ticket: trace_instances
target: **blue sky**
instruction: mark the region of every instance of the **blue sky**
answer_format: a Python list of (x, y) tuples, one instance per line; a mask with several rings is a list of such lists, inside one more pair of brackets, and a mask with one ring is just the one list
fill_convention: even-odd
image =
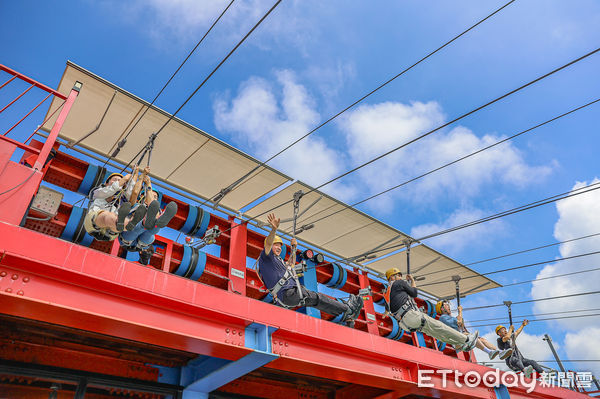
[[(182, 119), (263, 160), (497, 8), (505, 2), (472, 0), (423, 2), (305, 1), (285, 0), (180, 113)], [(599, 47), (600, 3), (592, 1), (519, 0), (271, 163), (291, 176), (316, 185)], [(0, 33), (3, 37), (1, 63), (56, 88), (68, 59), (142, 98), (150, 101), (228, 2), (180, 0), (120, 1), (105, 0), (72, 2), (0, 1)], [(572, 189), (579, 181), (588, 184), (598, 177), (598, 109), (595, 105), (525, 135), (495, 149), (362, 205), (360, 209), (416, 237)], [(349, 203), (354, 202), (597, 98), (600, 94), (599, 53), (386, 158), (326, 188), (327, 192)], [(465, 263), (526, 248), (600, 232), (600, 194), (585, 194), (557, 205), (553, 204), (430, 240), (425, 243)], [(237, 0), (156, 104), (169, 112), (174, 110), (273, 3), (261, 0)], [(600, 347), (590, 344), (600, 332), (600, 322), (597, 317), (530, 323), (522, 347), (526, 356), (544, 360), (551, 356), (540, 336), (545, 332), (552, 335), (562, 357), (600, 359)], [(600, 274), (596, 272), (491, 291), (464, 299), (464, 307), (595, 290)], [(481, 272), (598, 250), (600, 239), (596, 238), (474, 266)], [(586, 257), (579, 260), (525, 269), (517, 273), (493, 275), (497, 281), (507, 283), (594, 267), (600, 257)], [(514, 315), (593, 308), (598, 296), (588, 296), (566, 301), (552, 301), (515, 307)], [(468, 313), (467, 320), (506, 315), (502, 308)], [(572, 367), (600, 372), (599, 363), (583, 363)]]

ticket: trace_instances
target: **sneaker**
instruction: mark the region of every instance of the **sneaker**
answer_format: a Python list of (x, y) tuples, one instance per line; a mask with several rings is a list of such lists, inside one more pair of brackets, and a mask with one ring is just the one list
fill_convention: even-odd
[(490, 361), (496, 358), (499, 355), (500, 351), (496, 349), (497, 350), (493, 350), (488, 353)]
[(508, 358), (512, 355), (513, 351), (513, 349), (511, 348), (504, 350), (500, 353), (500, 359), (503, 360), (507, 359)]
[(470, 352), (476, 345), (478, 337), (479, 332), (475, 330), (475, 332), (470, 334), (467, 336), (467, 340), (463, 346), (461, 350), (465, 352)]
[(150, 246), (139, 251), (139, 262), (143, 265), (149, 265), (150, 261), (151, 258), (154, 252), (154, 248), (151, 244)]
[(120, 232), (124, 230), (124, 222), (129, 213), (131, 209), (131, 204), (128, 202), (124, 202), (119, 208), (117, 212), (117, 220), (116, 224), (117, 232)]
[(530, 378), (533, 371), (534, 370), (532, 366), (530, 365), (528, 366), (527, 366), (523, 369), (523, 373), (526, 378)]
[(155, 227), (157, 215), (160, 209), (160, 204), (155, 200), (148, 205), (144, 222), (144, 228), (147, 230), (153, 229)]
[(161, 228), (165, 227), (174, 216), (176, 214), (177, 210), (177, 204), (174, 202), (169, 202), (165, 208), (162, 214), (158, 219), (156, 223), (156, 227)]
[(349, 308), (346, 312), (344, 316), (344, 321), (348, 322), (353, 321), (358, 317), (363, 306), (364, 305), (362, 297), (351, 294), (349, 299), (345, 302)]
[(133, 215), (131, 219), (127, 225), (125, 227), (126, 230), (129, 231), (133, 230), (138, 223), (143, 219), (146, 213), (146, 208), (143, 206), (138, 206), (135, 210)]

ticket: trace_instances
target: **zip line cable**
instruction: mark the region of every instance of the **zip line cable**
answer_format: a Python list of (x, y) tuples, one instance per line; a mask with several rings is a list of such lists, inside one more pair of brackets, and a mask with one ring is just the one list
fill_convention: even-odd
[[(483, 273), (477, 275), (462, 277), (461, 281), (464, 280), (476, 277), (483, 276), (511, 271), (542, 265), (549, 263), (558, 262), (577, 258), (599, 254), (600, 254), (600, 251), (593, 251), (595, 252), (590, 252), (571, 256), (567, 257), (559, 258), (518, 266), (502, 269), (492, 271)], [(438, 281), (420, 285), (421, 287), (435, 285), (455, 281), (450, 279), (448, 280)]]
[(490, 14), (456, 36), (428, 54), (413, 64), (394, 76), (334, 115), (322, 123), (269, 158), (255, 167), (244, 175), (216, 194), (209, 198), (218, 203), (224, 196), (234, 190), (256, 171), (281, 154), (318, 130), (364, 100), (413, 68), (429, 58), (461, 37), (505, 8), (517, 0), (511, 0)]
[(531, 252), (537, 250), (546, 248), (583, 239), (594, 237), (600, 235), (600, 233), (597, 233), (588, 235), (559, 242), (548, 244), (541, 246), (507, 254), (486, 259), (464, 264), (464, 266), (469, 266), (486, 262), (524, 253)]
[[(599, 294), (600, 291), (591, 291), (589, 292), (577, 293), (551, 297), (542, 298), (527, 300), (516, 302), (512, 302), (512, 305), (522, 304), (550, 300), (556, 299), (560, 299), (572, 297), (590, 295), (595, 294)], [(507, 306), (503, 303), (499, 304), (489, 305), (478, 306), (478, 307), (463, 308), (463, 311), (472, 310), (486, 309), (494, 307), (498, 307)]]
[[(563, 319), (568, 319), (586, 317), (595, 317), (600, 316), (600, 313), (595, 313), (597, 314), (581, 315), (566, 316), (558, 317), (554, 317), (538, 319), (528, 319), (529, 322), (546, 321), (556, 320)], [(488, 327), (498, 325), (498, 321), (497, 323), (487, 324), (475, 325), (471, 325), (467, 327), (471, 328)], [(521, 321), (513, 323), (514, 324), (518, 324), (522, 322), (522, 319)]]
[(117, 143), (117, 147), (113, 153), (109, 156), (102, 166), (103, 168), (113, 158), (117, 156), (120, 150), (126, 143), (129, 136), (151, 107), (177, 74), (196, 50), (231, 6), (235, 0), (231, 0), (231, 1), (209, 28), (203, 36), (197, 43), (193, 49), (189, 52), (187, 56), (163, 86), (158, 93), (147, 107), (140, 117), (122, 139)]
[[(576, 310), (556, 312), (541, 313), (525, 315), (513, 316), (515, 318), (522, 318), (542, 316), (562, 314), (569, 313), (581, 312), (596, 311), (600, 311), (600, 308), (593, 308), (589, 309)], [(490, 318), (484, 319), (470, 320), (471, 323), (478, 322), (491, 321), (502, 320), (506, 319), (506, 315), (502, 317)]]
[[(508, 210), (480, 219), (461, 225), (435, 233), (425, 237), (419, 238), (413, 242), (417, 242), (432, 237), (448, 233), (449, 232), (479, 224), (491, 220), (510, 215), (554, 202), (566, 199), (577, 195), (586, 193), (600, 188), (600, 182), (559, 194), (540, 200)], [(404, 242), (385, 247), (379, 247), (345, 259), (344, 260), (352, 261), (359, 258), (387, 250), (400, 248), (405, 246)], [(398, 236), (386, 242), (390, 242), (400, 238), (400, 236)], [(588, 189), (584, 191), (580, 190)]]
[(469, 266), (495, 260), (512, 256), (537, 250), (579, 240), (589, 238), (600, 235), (600, 233), (596, 233), (594, 234), (588, 235), (576, 238), (554, 243), (549, 244), (515, 252), (486, 259), (478, 261), (465, 264), (461, 266), (454, 266), (434, 272), (430, 272), (422, 274), (419, 274), (419, 277), (425, 277), (434, 274), (450, 270), (454, 270), (463, 266)]
[[(553, 70), (492, 100), (454, 119), (404, 143), (362, 164), (357, 166), (342, 174), (323, 183), (317, 187), (309, 190), (305, 195), (315, 191), (340, 179), (376, 161), (429, 135), (472, 114), (493, 104), (513, 94), (546, 78), (600, 51), (600, 47)], [(290, 199), (247, 220), (244, 223), (257, 219), (259, 217), (272, 212), (277, 209), (294, 201)], [(227, 232), (241, 224), (237, 224), (224, 231)]]
[[(573, 109), (536, 125), (511, 136), (496, 142), (464, 156), (458, 159), (443, 165), (390, 188), (350, 205), (345, 205), (340, 209), (328, 215), (322, 217), (313, 221), (306, 220), (306, 221), (302, 223), (315, 224), (350, 208), (354, 207), (410, 183), (427, 176), (433, 173), (466, 159), (482, 152), (503, 143), (557, 120), (594, 104), (600, 101), (600, 98)], [(330, 209), (335, 205), (333, 205), (310, 216), (313, 217)]]
[[(154, 133), (155, 139), (160, 134), (169, 123), (191, 99), (230, 57), (245, 41), (254, 31), (271, 13), (281, 2), (283, 0), (277, 0), (273, 6), (268, 11), (235, 46), (219, 63), (212, 71), (196, 88), (179, 107), (174, 113), (170, 115), (166, 122), (160, 127), (158, 131)], [(141, 154), (144, 149), (143, 147), (122, 170), (123, 171), (128, 168), (131, 163)]]
[(537, 281), (541, 281), (554, 278), (565, 277), (567, 276), (579, 274), (591, 272), (600, 270), (600, 267), (596, 268), (588, 269), (563, 274), (551, 276), (524, 281), (513, 283), (508, 284), (504, 284), (500, 287), (495, 287), (491, 289), (499, 288), (502, 288), (523, 284), (529, 283)]

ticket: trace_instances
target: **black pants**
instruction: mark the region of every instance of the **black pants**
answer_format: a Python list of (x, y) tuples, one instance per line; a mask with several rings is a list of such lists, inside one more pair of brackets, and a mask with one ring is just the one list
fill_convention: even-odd
[(519, 356), (511, 356), (508, 360), (507, 364), (512, 370), (517, 371), (522, 371), (525, 367), (530, 366), (534, 368), (537, 373), (542, 373), (544, 370), (538, 363), (533, 360), (524, 358)]
[[(347, 311), (350, 308), (346, 304), (331, 298), (323, 294), (308, 290), (303, 286), (301, 285), (302, 294), (305, 299), (305, 305), (309, 307), (314, 307), (322, 311), (331, 315), (336, 316)], [(278, 293), (279, 300), (288, 306), (297, 306), (300, 301), (300, 297), (298, 293), (298, 289), (294, 287)]]

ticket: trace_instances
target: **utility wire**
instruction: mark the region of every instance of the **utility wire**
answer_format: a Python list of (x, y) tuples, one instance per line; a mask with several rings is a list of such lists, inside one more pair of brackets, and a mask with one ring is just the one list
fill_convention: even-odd
[[(589, 292), (577, 293), (551, 297), (541, 298), (522, 301), (516, 302), (512, 302), (512, 305), (515, 305), (543, 301), (557, 299), (561, 299), (571, 297), (590, 295), (595, 294), (599, 294), (600, 291), (591, 291)], [(494, 307), (501, 307), (506, 305), (502, 304), (487, 305), (475, 307), (467, 308), (463, 308), (463, 311), (472, 310), (486, 309)]]
[[(482, 223), (502, 217), (511, 215), (519, 212), (565, 199), (599, 189), (600, 182), (559, 194), (553, 196), (511, 209), (480, 219), (432, 234), (418, 239), (414, 242), (418, 242), (425, 239), (444, 234), (460, 229)], [(381, 246), (346, 259), (351, 261), (355, 259), (388, 250), (406, 246), (402, 243), (388, 246)], [(386, 242), (390, 242), (402, 237), (402, 236), (397, 236)]]
[[(457, 163), (480, 153), (529, 132), (578, 111), (594, 104), (600, 101), (600, 98), (573, 109), (529, 128), (478, 150), (420, 175), (380, 192), (366, 198), (350, 205), (346, 205), (340, 209), (332, 213), (312, 221), (307, 220), (302, 223), (314, 224), (346, 210), (347, 209), (352, 208), (403, 186)], [(313, 217), (330, 209), (335, 205), (333, 205), (310, 216)]]
[(371, 91), (340, 111), (304, 135), (276, 153), (265, 161), (261, 163), (224, 189), (209, 198), (213, 199), (220, 194), (225, 195), (236, 189), (241, 184), (256, 171), (281, 154), (318, 130), (344, 113), (367, 98), (410, 70), (446, 47), (467, 33), (499, 12), (514, 2), (516, 0), (511, 0), (487, 16), (468, 28), (422, 58), (410, 66), (406, 68)]
[(544, 245), (532, 248), (506, 254), (473, 262), (465, 264), (461, 266), (454, 266), (434, 272), (430, 272), (422, 274), (419, 274), (419, 277), (424, 277), (442, 272), (456, 269), (461, 268), (464, 266), (469, 266), (473, 265), (487, 262), (516, 255), (525, 253), (558, 245), (583, 239), (589, 238), (600, 235), (600, 233), (597, 233), (589, 235), (554, 243)]
[[(510, 271), (518, 270), (531, 267), (557, 262), (578, 258), (598, 254), (600, 254), (600, 251), (590, 252), (566, 257), (547, 260), (508, 268), (496, 270), (475, 275), (463, 277), (460, 280), (464, 280), (472, 278)], [(455, 281), (451, 279), (449, 280), (438, 281), (419, 285), (422, 287), (440, 284), (451, 282)]]
[[(600, 311), (600, 308), (593, 308), (589, 309), (573, 310), (568, 311), (554, 312), (541, 313), (516, 316), (512, 316), (515, 318), (522, 318), (533, 317), (553, 315), (569, 313), (583, 312), (594, 311)], [(506, 315), (502, 317), (491, 318), (474, 320), (469, 320), (470, 323), (489, 321), (493, 321), (502, 320), (506, 319)]]
[[(564, 319), (568, 319), (586, 317), (593, 317), (600, 316), (600, 312), (595, 314), (583, 315), (566, 316), (558, 317), (554, 317), (538, 319), (528, 319), (529, 322), (547, 321)], [(496, 326), (499, 322), (495, 322), (497, 323), (488, 324), (474, 325), (467, 326), (470, 328), (488, 327), (492, 326)], [(522, 320), (514, 323), (512, 324), (518, 324), (522, 322)]]
[[(424, 138), (437, 131), (493, 104), (515, 93), (540, 81), (600, 51), (600, 47), (553, 70), (490, 101), (454, 119), (404, 143), (362, 164), (357, 166), (342, 174), (323, 183), (317, 187), (309, 190), (305, 195), (315, 191), (344, 177), (378, 160), (391, 154), (396, 151)], [(294, 201), (290, 199), (255, 216), (245, 221), (246, 223), (266, 214), (270, 213), (279, 208)], [(226, 232), (240, 225), (241, 224), (237, 224), (224, 231)], [(422, 239), (431, 237), (428, 236)]]
[[(159, 129), (155, 134), (155, 139), (160, 134), (169, 123), (191, 99), (217, 71), (228, 59), (245, 41), (254, 31), (271, 13), (281, 2), (283, 0), (277, 0), (273, 6), (268, 11), (235, 46), (219, 63), (212, 71), (196, 88), (173, 114), (171, 114), (167, 120)], [(128, 168), (131, 163), (139, 156), (144, 149), (143, 147), (134, 158), (124, 167), (122, 171)]]
[(120, 150), (126, 143), (127, 139), (132, 132), (158, 98), (170, 83), (176, 75), (204, 40), (218, 22), (231, 6), (235, 0), (231, 0), (231, 1), (218, 17), (212, 24), (208, 30), (198, 42), (193, 49), (189, 52), (187, 56), (183, 61), (178, 67), (151, 102), (140, 117), (122, 139), (117, 143), (117, 150), (110, 155), (105, 162), (102, 167), (105, 167), (110, 160), (117, 155)]

